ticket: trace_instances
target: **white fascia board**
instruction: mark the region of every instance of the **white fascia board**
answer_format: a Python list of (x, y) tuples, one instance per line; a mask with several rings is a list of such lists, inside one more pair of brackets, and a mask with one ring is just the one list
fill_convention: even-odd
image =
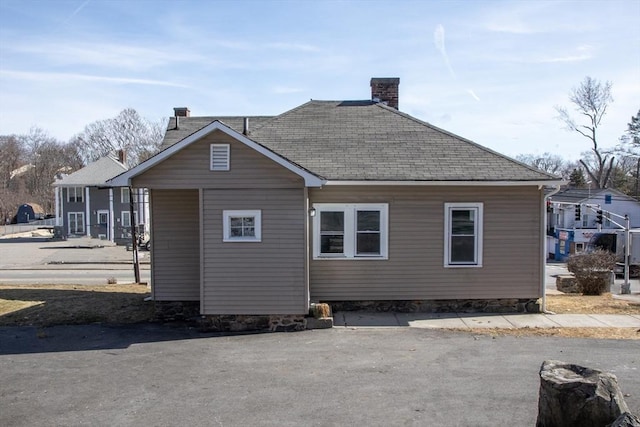
[(540, 187), (549, 186), (564, 185), (568, 182), (559, 180), (557, 181), (355, 181), (327, 180), (324, 185), (347, 186), (536, 186)]
[(292, 163), (243, 135), (216, 120), (203, 128), (180, 141), (143, 162), (126, 172), (113, 178), (107, 182), (114, 186), (130, 186), (131, 179), (146, 171), (179, 151), (195, 142), (214, 131), (219, 130), (267, 157), (280, 165), (296, 174), (304, 179), (306, 187), (320, 187), (324, 184), (324, 180)]

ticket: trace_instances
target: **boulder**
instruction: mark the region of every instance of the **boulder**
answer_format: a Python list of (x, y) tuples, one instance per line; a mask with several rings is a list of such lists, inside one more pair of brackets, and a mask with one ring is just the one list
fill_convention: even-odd
[(629, 409), (618, 386), (615, 375), (576, 365), (554, 360), (544, 361), (540, 370), (540, 385), (538, 409), (537, 427), (550, 427), (554, 426), (573, 427), (601, 427), (609, 425)]
[(621, 415), (611, 424), (606, 427), (640, 427), (640, 418), (628, 412)]

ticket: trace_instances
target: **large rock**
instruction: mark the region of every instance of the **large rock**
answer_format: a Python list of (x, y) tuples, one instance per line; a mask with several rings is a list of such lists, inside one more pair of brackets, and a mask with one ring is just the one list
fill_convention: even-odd
[(614, 375), (597, 370), (553, 360), (543, 362), (540, 371), (540, 388), (539, 397), (537, 427), (550, 427), (554, 426), (571, 427), (604, 427), (614, 422), (622, 414), (629, 411), (617, 383), (617, 379)]
[(640, 418), (630, 413), (626, 412), (618, 417), (614, 422), (606, 427), (640, 427)]
[(556, 275), (556, 286), (557, 290), (566, 293), (582, 293), (581, 287), (579, 286), (576, 278), (572, 275)]

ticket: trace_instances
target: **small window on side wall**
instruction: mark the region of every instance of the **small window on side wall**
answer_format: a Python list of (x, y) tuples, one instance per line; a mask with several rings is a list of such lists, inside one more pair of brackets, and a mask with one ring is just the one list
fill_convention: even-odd
[(445, 203), (445, 251), (444, 256), (445, 260), (444, 267), (482, 267), (483, 229), (483, 203)]
[(230, 144), (211, 144), (210, 153), (210, 171), (229, 171), (230, 167)]
[(223, 242), (261, 242), (261, 210), (225, 210), (223, 213)]

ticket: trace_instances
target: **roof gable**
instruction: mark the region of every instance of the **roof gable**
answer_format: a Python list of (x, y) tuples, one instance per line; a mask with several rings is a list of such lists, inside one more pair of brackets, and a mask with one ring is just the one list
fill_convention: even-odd
[(53, 186), (99, 186), (106, 185), (106, 181), (126, 171), (127, 167), (115, 159), (109, 156), (105, 156), (70, 174), (54, 182)]
[(129, 186), (132, 178), (144, 172), (170, 157), (174, 154), (199, 140), (205, 136), (215, 131), (220, 131), (251, 148), (292, 172), (303, 178), (307, 187), (318, 187), (323, 184), (323, 180), (318, 176), (291, 162), (260, 144), (240, 133), (234, 130), (217, 120), (196, 131), (180, 141), (166, 148), (162, 151), (131, 169), (110, 180), (109, 183), (115, 186)]

